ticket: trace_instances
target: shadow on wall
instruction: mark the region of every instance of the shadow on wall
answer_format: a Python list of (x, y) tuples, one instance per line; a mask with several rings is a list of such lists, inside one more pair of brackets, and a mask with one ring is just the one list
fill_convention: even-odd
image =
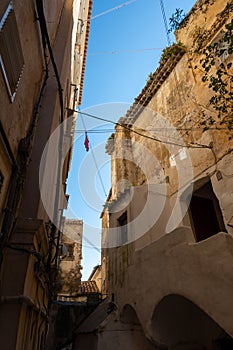
[(216, 322), (197, 306), (184, 297), (177, 295), (168, 295), (162, 299), (154, 311), (151, 324), (152, 331), (152, 335), (155, 341), (173, 350), (227, 350), (233, 349), (233, 340)]
[(104, 320), (101, 314), (103, 310), (101, 312), (101, 307), (103, 308), (105, 302), (103, 302), (95, 311), (79, 328), (73, 350), (85, 349), (100, 350), (117, 350), (121, 349), (130, 350), (154, 350), (158, 348), (151, 344), (145, 336), (141, 325), (134, 309), (129, 305), (125, 306), (119, 320), (118, 314), (116, 310), (106, 315)]

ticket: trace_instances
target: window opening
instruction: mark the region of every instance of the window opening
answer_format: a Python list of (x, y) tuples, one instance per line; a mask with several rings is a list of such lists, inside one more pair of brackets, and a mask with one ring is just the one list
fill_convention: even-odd
[(74, 260), (74, 244), (69, 244), (65, 243), (65, 246), (67, 250), (65, 258), (65, 260)]
[(120, 228), (120, 244), (124, 244), (127, 243), (128, 239), (128, 235), (127, 222), (127, 211), (123, 213), (117, 220)]
[(214, 192), (210, 181), (193, 193), (189, 208), (189, 212), (191, 223), (191, 225), (197, 241), (200, 241), (208, 238), (221, 231), (226, 231), (220, 207), (219, 202)]

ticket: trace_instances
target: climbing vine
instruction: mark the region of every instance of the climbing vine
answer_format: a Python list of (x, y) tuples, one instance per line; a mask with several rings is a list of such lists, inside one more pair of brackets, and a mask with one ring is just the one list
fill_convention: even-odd
[[(212, 108), (214, 113), (208, 113), (203, 110), (203, 119), (200, 124), (204, 126), (204, 130), (207, 130), (211, 127), (215, 126), (216, 128), (220, 127), (225, 127), (229, 130), (232, 130), (233, 124), (233, 69), (232, 63), (233, 43), (233, 20), (225, 26), (225, 30), (221, 33), (219, 38), (210, 45), (202, 50), (202, 59), (200, 60), (201, 68), (203, 73), (202, 82), (207, 83), (213, 94), (209, 100), (209, 104)], [(194, 69), (198, 69), (197, 65)]]
[(177, 29), (184, 19), (186, 15), (183, 10), (184, 9), (176, 8), (175, 12), (172, 15), (169, 19), (169, 24), (168, 33), (174, 32)]

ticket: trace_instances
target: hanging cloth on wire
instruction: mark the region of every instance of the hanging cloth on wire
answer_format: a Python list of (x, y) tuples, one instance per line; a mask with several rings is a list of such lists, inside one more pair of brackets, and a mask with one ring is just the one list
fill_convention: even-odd
[(85, 138), (84, 145), (87, 152), (89, 151), (89, 141), (88, 136), (86, 130), (85, 132)]

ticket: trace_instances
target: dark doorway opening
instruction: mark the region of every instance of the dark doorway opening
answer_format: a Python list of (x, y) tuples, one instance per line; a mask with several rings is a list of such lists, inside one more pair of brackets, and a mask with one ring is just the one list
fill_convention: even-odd
[(117, 221), (120, 228), (120, 244), (124, 244), (127, 243), (128, 239), (128, 235), (127, 224), (128, 221), (127, 216), (127, 211), (126, 211), (119, 217)]
[(164, 297), (156, 307), (153, 314), (151, 323), (153, 340), (159, 344), (163, 345), (163, 349), (185, 350), (228, 350), (233, 349), (233, 340), (227, 332), (222, 328), (206, 313), (190, 300), (180, 295), (171, 294)]
[(197, 241), (200, 241), (209, 238), (217, 233), (222, 231), (226, 232), (225, 226), (223, 220), (222, 214), (218, 200), (213, 190), (212, 185), (209, 180), (205, 185), (198, 189), (199, 190), (194, 191), (190, 202), (189, 211), (191, 225)]
[(233, 339), (223, 338), (218, 340), (217, 340), (213, 342), (214, 346), (215, 346), (214, 349), (219, 350), (232, 350), (233, 348)]

